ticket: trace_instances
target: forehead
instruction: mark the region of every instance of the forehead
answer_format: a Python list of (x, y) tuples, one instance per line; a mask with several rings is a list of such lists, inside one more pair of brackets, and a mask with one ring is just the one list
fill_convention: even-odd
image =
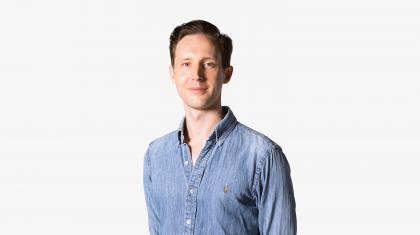
[(188, 35), (182, 38), (177, 44), (175, 51), (175, 57), (181, 59), (184, 57), (192, 57), (190, 56), (199, 57), (212, 57), (215, 59), (219, 59), (218, 50), (214, 44), (206, 35), (202, 34), (191, 34), (193, 35)]

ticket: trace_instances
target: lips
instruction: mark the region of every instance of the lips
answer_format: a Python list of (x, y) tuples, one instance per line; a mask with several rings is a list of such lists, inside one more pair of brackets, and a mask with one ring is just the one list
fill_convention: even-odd
[(194, 93), (204, 93), (207, 88), (195, 87), (193, 88), (189, 88), (190, 91)]
[(196, 88), (188, 88), (191, 90), (204, 90), (208, 88), (202, 88), (198, 87)]

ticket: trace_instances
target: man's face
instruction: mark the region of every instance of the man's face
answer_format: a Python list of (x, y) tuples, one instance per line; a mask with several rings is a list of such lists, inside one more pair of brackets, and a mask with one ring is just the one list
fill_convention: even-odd
[(221, 105), (221, 99), (222, 85), (230, 80), (233, 68), (231, 67), (224, 69), (222, 65), (221, 56), (217, 49), (209, 39), (203, 34), (194, 34), (183, 37), (178, 43), (175, 49), (175, 53), (174, 64), (170, 66), (170, 72), (172, 80), (176, 86), (177, 91), (186, 106), (195, 109), (202, 110), (214, 108)]

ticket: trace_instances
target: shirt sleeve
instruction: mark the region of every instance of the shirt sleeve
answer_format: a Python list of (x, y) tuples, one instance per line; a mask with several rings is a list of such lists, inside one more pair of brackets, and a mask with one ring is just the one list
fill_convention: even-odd
[(268, 156), (260, 162), (259, 168), (257, 168), (255, 195), (257, 204), (259, 210), (258, 221), (259, 229), (261, 235), (273, 234), (284, 235), (295, 235), (297, 228), (294, 193), (290, 173), (290, 168), (287, 160), (280, 147), (277, 146), (268, 152)]
[(146, 203), (148, 215), (149, 234), (154, 235), (160, 234), (158, 233), (159, 223), (159, 219), (155, 202), (154, 202), (152, 193), (153, 189), (151, 173), (152, 168), (151, 168), (149, 156), (149, 148), (148, 148), (145, 154), (143, 164), (143, 182), (144, 192)]

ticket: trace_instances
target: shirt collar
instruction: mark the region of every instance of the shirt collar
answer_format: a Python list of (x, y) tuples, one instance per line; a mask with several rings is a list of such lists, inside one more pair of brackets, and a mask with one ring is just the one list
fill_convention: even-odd
[[(216, 141), (219, 141), (219, 139), (223, 139), (232, 126), (237, 122), (237, 120), (235, 116), (229, 106), (222, 106), (222, 111), (224, 115), (223, 119), (219, 122), (212, 133), (209, 137), (208, 140), (216, 139)], [(184, 135), (185, 121), (186, 120), (185, 116), (184, 116), (181, 121), (178, 130), (178, 139), (180, 144), (183, 143), (184, 139)]]

